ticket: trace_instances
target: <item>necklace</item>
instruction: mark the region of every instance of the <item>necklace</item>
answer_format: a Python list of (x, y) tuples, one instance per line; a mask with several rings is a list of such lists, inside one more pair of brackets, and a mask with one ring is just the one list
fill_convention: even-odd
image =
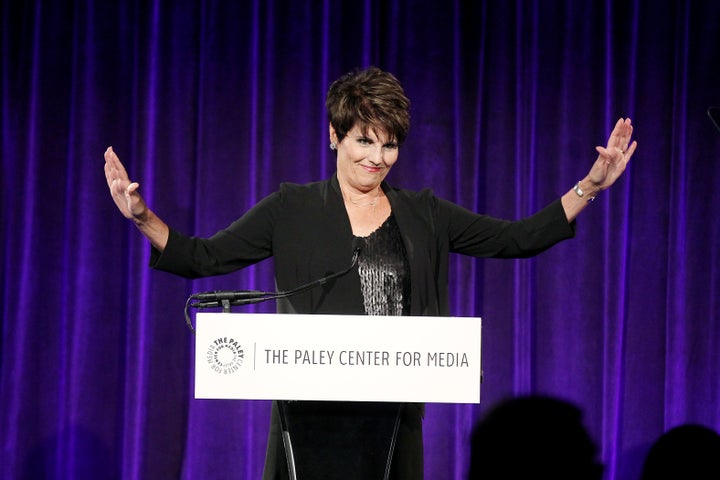
[(357, 200), (353, 200), (348, 194), (348, 201), (353, 204), (359, 207), (362, 207), (369, 206), (374, 210), (375, 207), (380, 197), (380, 191), (382, 190), (378, 186), (377, 191), (375, 197), (370, 201), (366, 202), (362, 202)]

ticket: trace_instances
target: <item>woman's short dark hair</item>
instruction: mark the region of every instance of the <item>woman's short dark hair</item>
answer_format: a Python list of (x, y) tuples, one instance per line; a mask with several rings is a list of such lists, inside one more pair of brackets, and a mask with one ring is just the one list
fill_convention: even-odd
[(326, 98), (326, 107), (329, 119), (340, 141), (347, 135), (348, 131), (358, 124), (366, 134), (369, 128), (375, 131), (385, 131), (389, 137), (399, 144), (403, 143), (409, 131), (410, 117), (409, 112), (410, 102), (398, 80), (391, 74), (376, 67), (370, 67), (364, 70), (356, 70), (340, 77), (330, 86)]

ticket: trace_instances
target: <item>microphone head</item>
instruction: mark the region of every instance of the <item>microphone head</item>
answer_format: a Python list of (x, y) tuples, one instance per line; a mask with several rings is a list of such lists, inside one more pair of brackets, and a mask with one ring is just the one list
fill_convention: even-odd
[(355, 236), (353, 238), (352, 245), (352, 249), (353, 253), (357, 253), (361, 251), (365, 246), (365, 239), (361, 237)]

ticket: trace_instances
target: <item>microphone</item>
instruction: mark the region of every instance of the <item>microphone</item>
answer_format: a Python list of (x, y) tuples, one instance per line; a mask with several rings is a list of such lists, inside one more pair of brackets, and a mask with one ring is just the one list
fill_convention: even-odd
[(707, 113), (710, 118), (710, 119), (718, 131), (720, 131), (720, 107), (709, 107)]
[[(222, 307), (227, 311), (230, 306), (244, 305), (258, 303), (270, 300), (289, 297), (303, 292), (315, 287), (323, 285), (331, 280), (346, 274), (356, 266), (360, 252), (365, 245), (364, 239), (359, 237), (354, 237), (352, 244), (353, 253), (350, 265), (345, 269), (328, 275), (290, 290), (271, 292), (255, 290), (215, 291), (197, 293), (190, 295), (186, 304), (186, 311), (188, 306), (198, 308), (205, 308)], [(186, 322), (191, 329), (189, 322)]]
[(274, 295), (276, 292), (267, 292), (255, 290), (243, 291), (244, 290), (232, 291), (221, 291), (217, 291), (205, 292), (193, 294), (189, 298), (193, 300), (208, 301), (216, 301), (229, 300), (231, 301), (248, 299), (259, 298), (269, 295)]

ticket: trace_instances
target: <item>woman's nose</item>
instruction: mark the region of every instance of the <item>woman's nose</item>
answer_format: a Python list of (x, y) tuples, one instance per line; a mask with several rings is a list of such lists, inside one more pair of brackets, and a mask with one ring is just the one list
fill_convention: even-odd
[(383, 162), (384, 149), (380, 145), (378, 148), (374, 148), (370, 154), (369, 159), (373, 164), (377, 165), (381, 165)]

